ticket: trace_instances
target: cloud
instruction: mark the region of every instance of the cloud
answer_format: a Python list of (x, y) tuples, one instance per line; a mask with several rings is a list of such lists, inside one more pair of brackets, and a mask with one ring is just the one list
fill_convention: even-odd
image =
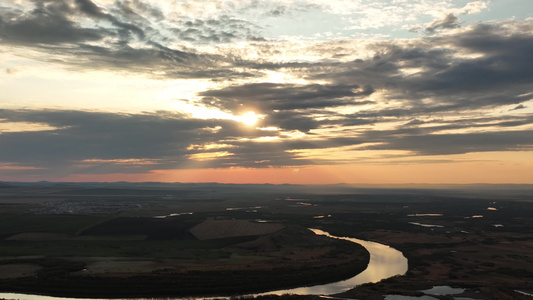
[(5, 71), (6, 74), (13, 75), (21, 71), (15, 68), (6, 68)]
[(165, 19), (165, 16), (161, 9), (149, 3), (144, 2), (140, 0), (133, 0), (129, 1), (123, 1), (115, 3), (117, 7), (112, 10), (128, 19), (139, 19), (145, 22), (150, 22), (149, 20), (157, 21), (161, 21)]
[[(168, 46), (169, 40), (145, 18), (131, 16), (137, 13), (132, 9), (138, 9), (140, 13), (162, 17), (156, 8), (139, 1), (116, 3), (120, 7), (114, 10), (118, 15), (113, 15), (89, 0), (64, 1), (60, 0), (51, 0), (47, 1), (34, 1), (31, 9), (26, 11), (21, 7), (8, 7), (0, 13), (0, 37), (4, 46), (26, 47), (19, 50), (21, 56), (26, 54), (25, 48), (45, 53), (36, 59), (49, 63), (60, 64), (79, 70), (98, 69), (149, 74), (154, 70), (171, 78), (230, 77), (239, 72), (219, 67), (227, 59), (219, 55), (197, 54), (195, 50), (183, 47), (173, 48)], [(28, 56), (35, 59), (36, 57), (28, 52)], [(230, 27), (235, 25), (230, 18)], [(216, 38), (216, 34), (212, 34), (210, 38)], [(126, 22), (119, 19), (126, 18)], [(148, 38), (146, 32), (151, 33)]]
[(104, 11), (90, 0), (74, 0), (81, 12), (82, 12), (89, 16), (93, 17), (97, 19), (107, 20), (107, 21), (123, 30), (119, 33), (123, 36), (130, 32), (135, 33), (140, 39), (144, 39), (145, 35), (143, 30), (134, 24), (122, 22), (120, 21), (112, 15), (104, 12)]
[[(267, 28), (251, 16), (258, 11), (278, 20), (300, 16), (317, 11), (317, 7), (328, 7), (328, 13), (356, 10), (359, 3), (369, 10), (371, 2), (313, 1), (309, 7), (297, 2), (282, 2), (232, 1), (219, 3), (200, 1), (164, 2), (160, 5), (139, 0), (112, 2), (102, 5), (89, 0), (36, 0), (27, 8), (13, 4), (0, 11), (0, 36), (3, 49), (16, 49), (17, 55), (77, 72), (96, 70), (166, 80), (171, 86), (176, 78), (209, 79), (208, 83), (186, 100), (190, 104), (238, 115), (251, 110), (263, 116), (257, 129), (232, 120), (212, 119), (195, 119), (185, 112), (160, 111), (139, 113), (93, 112), (76, 109), (6, 109), (0, 111), (0, 122), (20, 129), (0, 132), (0, 163), (18, 172), (54, 172), (87, 173), (147, 172), (158, 169), (204, 167), (249, 167), (292, 166), (315, 163), (344, 163), (349, 160), (336, 152), (351, 153), (350, 159), (356, 159), (358, 151), (373, 152), (363, 159), (371, 160), (384, 157), (381, 153), (398, 152), (392, 160), (411, 155), (446, 155), (488, 151), (518, 151), (531, 149), (533, 118), (523, 113), (529, 105), (533, 88), (533, 21), (498, 21), (459, 25), (458, 16), (463, 13), (475, 13), (484, 7), (485, 1), (469, 2), (463, 11), (454, 10), (450, 1), (435, 0), (429, 2), (444, 5), (423, 15), (445, 17), (428, 25), (426, 29), (431, 35), (407, 39), (383, 40), (358, 40), (351, 38), (323, 41), (281, 38), (262, 40), (262, 34)], [(16, 61), (4, 67), (4, 77), (21, 67)], [(375, 8), (386, 7), (391, 14), (390, 1), (373, 1)], [(189, 15), (190, 11), (200, 10), (202, 2), (208, 6), (205, 12)], [(186, 98), (175, 92), (165, 100)], [(408, 8), (422, 11), (424, 1)], [(21, 124), (41, 124), (30, 131)], [(410, 12), (400, 11), (393, 16), (408, 16)], [(185, 11), (165, 9), (165, 5)], [(65, 103), (72, 101), (65, 94)], [(215, 14), (220, 8), (225, 14)]]
[(265, 40), (260, 35), (260, 28), (252, 23), (244, 20), (231, 17), (226, 15), (223, 15), (216, 18), (204, 19), (206, 20), (198, 19), (186, 21), (181, 24), (181, 28), (176, 27), (171, 30), (180, 38), (178, 39), (194, 42), (202, 42), (225, 43), (242, 40), (255, 40), (253, 41)]
[(107, 31), (89, 28), (84, 28), (68, 19), (68, 14), (73, 12), (67, 4), (60, 1), (53, 1), (48, 3), (44, 2), (37, 2), (35, 7), (28, 15), (19, 10), (7, 10), (0, 15), (0, 37), (3, 43), (9, 43), (17, 45), (47, 44), (54, 45), (68, 43), (76, 43), (101, 40), (105, 35)]
[(456, 10), (459, 12), (457, 13), (466, 14), (471, 14), (478, 13), (487, 8), (490, 2), (486, 0), (485, 1), (481, 0), (477, 0), (477, 1), (468, 2), (463, 8)]
[(178, 118), (183, 116), (173, 114), (161, 116), (156, 114), (136, 115), (130, 115), (76, 111), (65, 111), (49, 110), (41, 111), (21, 110), (15, 111), (3, 110), (0, 114), (2, 119), (12, 122), (23, 122), (28, 121), (44, 123), (58, 128), (56, 130), (8, 133), (0, 134), (0, 139), (3, 146), (0, 150), (2, 160), (9, 162), (16, 162), (49, 168), (53, 168), (57, 164), (63, 167), (68, 167), (78, 161), (84, 161), (90, 159), (159, 159), (170, 156), (177, 161), (183, 160), (187, 148), (192, 140), (206, 134), (204, 129), (215, 125), (211, 122)]
[[(280, 151), (273, 151), (277, 145), (256, 143), (251, 140), (267, 136), (279, 136), (278, 132), (267, 132), (245, 128), (239, 123), (229, 120), (206, 120), (192, 119), (186, 115), (168, 112), (162, 112), (146, 114), (128, 114), (59, 110), (0, 110), (0, 120), (12, 124), (29, 122), (47, 125), (46, 130), (33, 129), (28, 131), (4, 132), (0, 134), (0, 162), (40, 169), (44, 172), (59, 172), (67, 170), (78, 173), (93, 172), (135, 172), (159, 169), (192, 167), (199, 163), (198, 157), (212, 157), (211, 166), (250, 166), (261, 160), (276, 164), (289, 163), (290, 154)], [(229, 157), (210, 155), (226, 151)], [(198, 142), (202, 145), (220, 145), (217, 147), (198, 147)], [(247, 143), (243, 138), (250, 139)]]
[(255, 83), (236, 86), (232, 86), (219, 90), (210, 90), (199, 94), (204, 97), (203, 104), (212, 105), (220, 108), (234, 111), (238, 111), (242, 106), (259, 109), (260, 111), (283, 110), (289, 110), (332, 107), (347, 105), (357, 105), (366, 104), (366, 102), (359, 102), (357, 100), (373, 93), (373, 88), (370, 86), (361, 87), (355, 84), (351, 85), (326, 85), (312, 84), (304, 85), (269, 83)]
[[(420, 155), (442, 155), (488, 151), (511, 151), (530, 148), (532, 143), (528, 130), (523, 128), (532, 124), (532, 119), (515, 116), (503, 116), (495, 114), (493, 109), (530, 101), (532, 58), (530, 22), (499, 22), (469, 26), (451, 33), (413, 41), (408, 43), (389, 41), (376, 43), (368, 48), (375, 53), (370, 58), (337, 63), (321, 62), (277, 65), (278, 69), (296, 69), (309, 80), (316, 80), (324, 83), (295, 84), (259, 83), (230, 86), (226, 88), (201, 92), (203, 104), (235, 111), (242, 106), (256, 108), (266, 115), (265, 120), (267, 124), (288, 130), (295, 129), (308, 134), (307, 139), (313, 140), (313, 145), (334, 149), (340, 145), (374, 144), (364, 149), (383, 151), (392, 150), (405, 151)], [(387, 130), (379, 129), (403, 121), (406, 126), (394, 125), (395, 129)], [(330, 136), (314, 134), (327, 128)], [(341, 108), (358, 110), (354, 113), (345, 113)], [(477, 116), (483, 113), (488, 114), (484, 119)], [(308, 144), (301, 149), (316, 147)], [(413, 117), (419, 121), (413, 123)]]
[(475, 152), (496, 151), (531, 150), (533, 147), (533, 131), (526, 130), (524, 131), (489, 132), (477, 133), (451, 134), (429, 134), (401, 136), (396, 137), (392, 135), (387, 135), (387, 142), (381, 145), (368, 147), (368, 149), (389, 150), (408, 150), (420, 155), (440, 155), (459, 154)]
[[(345, 163), (342, 157), (310, 160), (301, 154), (311, 150), (335, 151), (340, 148), (358, 146), (349, 151), (367, 150), (380, 151), (397, 150), (420, 155), (442, 155), (488, 151), (504, 151), (525, 150), (533, 148), (533, 133), (529, 130), (515, 130), (521, 126), (533, 124), (533, 117), (482, 118), (459, 121), (437, 121), (433, 120), (408, 122), (394, 129), (364, 129), (365, 122), (378, 124), (384, 121), (363, 116), (359, 124), (344, 125), (343, 134), (336, 132), (330, 135), (312, 133), (311, 129), (318, 128), (328, 122), (309, 119), (303, 112), (300, 116), (289, 111), (272, 114), (270, 122), (279, 124), (288, 123), (285, 127), (309, 133), (306, 139), (290, 138), (290, 131), (278, 130), (268, 131), (246, 128), (234, 121), (224, 120), (204, 120), (192, 119), (186, 115), (167, 112), (131, 114), (52, 110), (0, 110), (0, 119), (11, 123), (30, 122), (48, 125), (46, 130), (33, 129), (29, 131), (5, 132), (0, 135), (0, 151), (1, 163), (18, 167), (16, 172), (52, 174), (73, 173), (113, 173), (146, 172), (150, 170), (199, 167), (222, 167), (241, 166), (245, 167), (292, 166), (316, 163)], [(493, 131), (445, 133), (445, 131), (477, 128), (493, 128)], [(354, 120), (354, 116), (346, 116), (346, 120), (335, 121), (327, 126)], [(291, 117), (297, 120), (291, 123)]]
[(516, 110), (524, 109), (528, 107), (522, 104), (519, 105), (518, 105), (515, 107), (511, 109), (511, 111)]
[[(369, 59), (343, 63), (322, 68), (323, 72), (317, 72), (308, 77), (315, 79), (327, 81), (337, 85), (359, 84), (372, 86), (376, 91), (384, 91), (384, 95), (387, 99), (403, 102), (409, 109), (403, 113), (413, 113), (450, 112), (466, 109), (472, 110), (520, 103), (529, 100), (527, 94), (532, 88), (531, 83), (533, 78), (531, 22), (515, 23), (503, 22), (470, 26), (456, 33), (412, 41), (407, 44), (391, 42), (382, 42), (371, 47), (375, 54)], [(424, 101), (424, 105), (420, 107), (420, 101)], [(391, 110), (384, 109), (384, 114)]]
[(273, 126), (281, 128), (285, 130), (296, 130), (308, 133), (311, 129), (315, 129), (321, 126), (322, 122), (315, 120), (311, 114), (301, 113), (291, 111), (283, 110), (285, 111), (269, 112), (264, 121), (265, 126)]
[(458, 19), (454, 14), (450, 13), (450, 14), (446, 15), (444, 19), (436, 21), (432, 23), (427, 27), (425, 28), (426, 32), (433, 33), (438, 29), (442, 28), (443, 29), (450, 29), (459, 27), (458, 23)]

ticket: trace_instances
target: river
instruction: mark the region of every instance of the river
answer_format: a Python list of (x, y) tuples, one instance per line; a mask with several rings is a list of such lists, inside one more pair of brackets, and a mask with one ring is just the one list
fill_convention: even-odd
[(331, 235), (324, 231), (316, 229), (311, 229), (316, 235), (324, 235), (333, 238), (345, 240), (359, 244), (366, 248), (370, 254), (370, 260), (366, 269), (357, 275), (349, 279), (332, 283), (320, 285), (273, 291), (264, 294), (275, 294), (279, 295), (288, 293), (302, 295), (312, 294), (319, 295), (329, 295), (344, 292), (358, 285), (377, 282), (397, 275), (402, 275), (406, 273), (408, 268), (408, 264), (407, 260), (401, 252), (389, 246), (383, 244), (347, 237), (339, 237)]
[[(389, 246), (374, 242), (366, 241), (354, 238), (333, 236), (324, 231), (316, 229), (311, 229), (316, 235), (324, 235), (332, 238), (345, 240), (359, 244), (366, 248), (370, 254), (370, 260), (366, 269), (357, 275), (349, 279), (327, 284), (272, 291), (260, 294), (275, 294), (279, 295), (288, 293), (302, 295), (312, 294), (319, 295), (330, 295), (346, 291), (358, 285), (376, 282), (398, 275), (402, 275), (406, 273), (408, 266), (407, 260), (401, 252)], [(88, 300), (90, 299), (71, 298), (67, 298), (15, 293), (0, 293), (0, 299), (33, 300)], [(219, 299), (228, 297), (212, 297)], [(91, 299), (94, 300), (107, 300), (105, 299)], [(195, 298), (189, 297), (185, 299), (193, 299)], [(204, 299), (202, 296), (196, 299)]]

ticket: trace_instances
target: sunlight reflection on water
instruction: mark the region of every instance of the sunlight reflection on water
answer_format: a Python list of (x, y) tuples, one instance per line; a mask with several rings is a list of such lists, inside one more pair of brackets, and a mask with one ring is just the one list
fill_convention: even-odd
[(326, 295), (340, 293), (348, 290), (358, 285), (376, 282), (398, 275), (402, 275), (406, 273), (408, 268), (408, 264), (407, 260), (400, 251), (385, 245), (374, 242), (366, 241), (354, 238), (333, 236), (326, 232), (316, 229), (310, 229), (316, 234), (349, 241), (360, 244), (368, 250), (370, 254), (370, 261), (366, 269), (361, 273), (349, 279), (328, 284), (290, 289), (281, 290), (269, 292), (263, 294), (275, 294), (279, 295), (288, 293), (301, 295), (310, 294)]

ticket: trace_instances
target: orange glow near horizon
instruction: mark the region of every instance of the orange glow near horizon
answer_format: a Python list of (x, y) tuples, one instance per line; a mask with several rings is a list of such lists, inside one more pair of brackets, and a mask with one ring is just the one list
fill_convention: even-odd
[[(300, 184), (313, 185), (346, 183), (351, 184), (408, 184), (412, 183), (431, 184), (468, 184), (472, 183), (533, 184), (533, 166), (513, 163), (502, 164), (501, 162), (462, 162), (457, 163), (411, 164), (389, 165), (354, 164), (350, 165), (322, 165), (287, 167), (253, 168), (244, 168), (240, 167), (226, 168), (154, 170), (148, 173), (136, 174), (117, 173), (113, 174), (75, 174), (63, 177), (45, 178), (22, 176), (18, 178), (10, 176), (9, 181), (37, 181), (41, 180), (81, 182), (109, 182), (120, 181), (143, 182), (147, 181), (195, 183), (206, 182), (245, 184)], [(9, 178), (0, 176), (0, 180), (6, 180)]]

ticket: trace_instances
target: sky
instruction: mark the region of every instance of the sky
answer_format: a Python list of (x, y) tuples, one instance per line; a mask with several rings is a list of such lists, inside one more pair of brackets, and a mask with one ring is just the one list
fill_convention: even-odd
[(533, 184), (533, 0), (306, 0), (216, 0), (0, 0), (0, 181), (143, 181), (298, 184), (519, 183)]

